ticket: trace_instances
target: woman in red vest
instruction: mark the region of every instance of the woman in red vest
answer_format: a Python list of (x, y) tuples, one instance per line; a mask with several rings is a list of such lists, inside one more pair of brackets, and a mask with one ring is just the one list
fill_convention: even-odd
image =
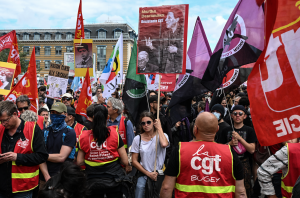
[(115, 126), (107, 127), (106, 124), (108, 113), (107, 109), (104, 106), (100, 105), (94, 108), (94, 116), (93, 129), (91, 130), (83, 131), (79, 138), (77, 164), (80, 165), (86, 165), (87, 185), (88, 198), (97, 197), (104, 197), (105, 193), (107, 198), (122, 198), (123, 196), (122, 190), (124, 189), (124, 182), (122, 182), (126, 176), (121, 164), (126, 165), (128, 164), (128, 159), (122, 139), (118, 133)]

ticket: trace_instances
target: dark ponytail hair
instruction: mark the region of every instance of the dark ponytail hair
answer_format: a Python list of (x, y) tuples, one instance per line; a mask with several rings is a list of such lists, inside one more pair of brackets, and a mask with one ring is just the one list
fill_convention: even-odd
[(106, 139), (110, 136), (110, 132), (108, 128), (106, 126), (108, 114), (108, 112), (107, 108), (102, 105), (97, 105), (94, 110), (93, 129), (93, 136), (94, 138), (97, 142), (98, 146), (102, 145)]
[[(148, 118), (152, 119), (153, 123), (155, 120), (155, 116), (151, 113), (147, 111), (145, 111), (141, 113), (140, 118), (140, 124), (139, 122), (140, 128), (140, 134), (144, 133), (145, 132), (141, 124), (143, 118), (146, 117), (150, 117)], [(156, 129), (153, 125), (154, 129), (155, 132), (156, 130)]]

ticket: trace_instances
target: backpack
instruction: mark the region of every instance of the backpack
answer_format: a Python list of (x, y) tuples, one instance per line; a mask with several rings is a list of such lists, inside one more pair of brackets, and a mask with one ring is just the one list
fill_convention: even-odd
[(257, 141), (255, 145), (255, 152), (253, 154), (253, 158), (256, 163), (260, 166), (271, 156), (271, 154), (268, 146), (261, 146), (259, 142)]

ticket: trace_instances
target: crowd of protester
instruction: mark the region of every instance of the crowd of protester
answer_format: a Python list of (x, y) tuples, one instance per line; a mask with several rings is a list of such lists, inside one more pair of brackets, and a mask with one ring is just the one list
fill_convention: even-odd
[[(189, 148), (197, 147), (196, 142), (202, 141), (210, 148), (211, 143), (215, 143), (217, 149), (225, 150), (223, 155), (232, 158), (232, 168), (221, 176), (236, 186), (234, 191), (213, 191), (209, 192), (198, 190), (194, 197), (222, 197), (222, 193), (233, 193), (231, 197), (247, 197), (256, 198), (260, 197), (261, 193), (270, 197), (290, 197), (293, 192), (294, 197), (299, 197), (299, 181), (295, 183), (295, 188), (282, 188), (282, 182), (286, 182), (281, 177), (290, 174), (289, 170), (298, 170), (300, 165), (290, 166), (288, 150), (286, 143), (298, 143), (297, 139), (292, 140), (268, 147), (269, 155), (262, 161), (257, 161), (260, 148), (252, 122), (247, 87), (236, 88), (227, 94), (223, 91), (209, 92), (194, 97), (191, 102), (191, 113), (171, 126), (170, 113), (168, 106), (172, 97), (172, 93), (161, 93), (160, 97), (156, 91), (148, 91), (149, 112), (143, 112), (140, 116), (140, 123), (135, 123), (122, 101), (121, 90), (114, 91), (109, 99), (104, 100), (101, 87), (96, 88), (91, 104), (86, 110), (87, 117), (74, 113), (79, 101), (80, 91), (74, 92), (69, 86), (59, 102), (47, 97), (45, 85), (38, 88), (39, 98), (39, 106), (38, 113), (30, 110), (31, 103), (27, 95), (22, 95), (17, 98), (15, 103), (8, 101), (0, 101), (0, 176), (0, 198), (39, 197), (71, 198), (80, 197), (94, 198), (99, 197), (115, 198), (128, 197), (144, 198), (149, 191), (147, 181), (158, 181), (161, 175), (165, 176), (164, 182), (159, 184), (154, 190), (162, 197), (190, 197), (182, 192), (186, 190), (180, 186), (186, 175), (182, 171), (185, 162), (180, 159), (185, 157), (182, 152), (188, 152)], [(208, 104), (210, 110), (205, 109)]]

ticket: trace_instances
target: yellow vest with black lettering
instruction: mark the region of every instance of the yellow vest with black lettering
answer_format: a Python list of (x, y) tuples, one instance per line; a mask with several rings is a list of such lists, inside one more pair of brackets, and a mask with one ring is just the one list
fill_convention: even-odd
[[(12, 170), (11, 174), (12, 182), (12, 192), (15, 193), (23, 192), (32, 190), (38, 186), (39, 178), (39, 165), (31, 166), (21, 166), (23, 165), (18, 166), (15, 161), (12, 161)], [(33, 145), (34, 132), (36, 124), (35, 122), (25, 122), (25, 127), (24, 125), (23, 133), (26, 139), (25, 140), (19, 139), (16, 143), (14, 150), (15, 153), (24, 154), (30, 154), (34, 152), (32, 143)], [(4, 134), (5, 127), (2, 125), (0, 125), (0, 143), (2, 143), (2, 139)], [(2, 153), (1, 146), (0, 147), (0, 153)]]

